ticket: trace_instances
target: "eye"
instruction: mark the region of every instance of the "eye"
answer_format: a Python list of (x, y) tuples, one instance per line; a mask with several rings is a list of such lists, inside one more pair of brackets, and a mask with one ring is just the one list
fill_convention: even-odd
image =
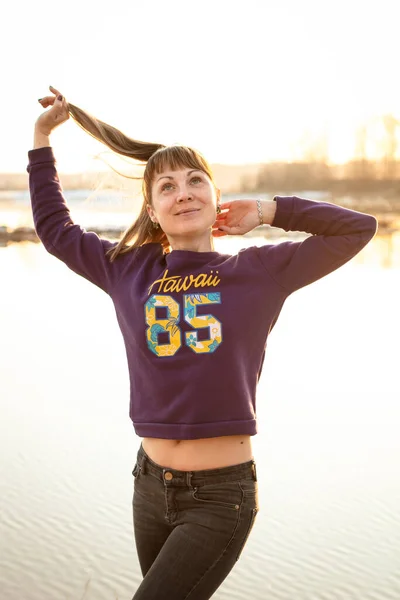
[(166, 183), (162, 185), (161, 190), (161, 191), (165, 191), (169, 186), (171, 187), (174, 185), (171, 183)]
[(198, 182), (196, 183), (202, 182), (202, 181), (201, 177), (197, 176), (195, 176), (191, 179), (191, 183), (194, 182)]

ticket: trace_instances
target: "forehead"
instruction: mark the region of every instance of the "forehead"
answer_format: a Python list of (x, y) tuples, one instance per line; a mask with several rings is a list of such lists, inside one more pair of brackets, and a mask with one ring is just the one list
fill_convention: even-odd
[(182, 177), (186, 177), (190, 175), (195, 172), (205, 174), (203, 170), (196, 168), (197, 169), (191, 168), (183, 167), (181, 168), (174, 168), (176, 169), (166, 168), (161, 171), (156, 173), (154, 178), (155, 182), (159, 181), (160, 179), (165, 178), (172, 179)]

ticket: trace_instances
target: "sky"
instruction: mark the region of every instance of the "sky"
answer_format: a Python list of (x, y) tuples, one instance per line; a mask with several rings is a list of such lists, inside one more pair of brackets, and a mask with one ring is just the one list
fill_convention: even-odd
[[(356, 126), (385, 113), (390, 113), (400, 120), (399, 33), (396, 0), (301, 0), (196, 0), (147, 0), (114, 0), (110, 3), (70, 0), (66, 3), (29, 3), (9, 0), (3, 9), (0, 42), (2, 69), (0, 104), (0, 127), (2, 138), (0, 153), (0, 172), (23, 172), (26, 168), (28, 150), (32, 148), (34, 124), (42, 110), (36, 99), (47, 94), (49, 85), (56, 87), (73, 103), (137, 139), (168, 144), (180, 143), (195, 147), (212, 163), (243, 164), (276, 160), (294, 160), (302, 155), (305, 145), (325, 135), (329, 141), (329, 160), (342, 163), (353, 155)], [(76, 172), (102, 168), (93, 157), (105, 148), (86, 135), (71, 119), (52, 134), (51, 140), (61, 172)]]

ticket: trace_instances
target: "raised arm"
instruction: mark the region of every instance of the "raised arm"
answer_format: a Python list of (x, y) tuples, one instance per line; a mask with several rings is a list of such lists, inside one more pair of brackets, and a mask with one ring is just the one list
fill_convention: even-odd
[(27, 169), (29, 176), (29, 184), (34, 225), (37, 234), (47, 251), (62, 261), (72, 270), (96, 285), (109, 294), (119, 277), (122, 265), (125, 261), (121, 259), (111, 263), (105, 252), (117, 244), (98, 237), (96, 233), (87, 231), (72, 221), (69, 209), (64, 198), (56, 167), (56, 163), (49, 137), (52, 130), (67, 119), (68, 109), (64, 98), (59, 95), (44, 100), (44, 106), (52, 101), (52, 108), (41, 115), (35, 125), (34, 148), (28, 152), (29, 162)]
[(248, 248), (245, 252), (255, 252), (270, 275), (286, 292), (290, 293), (321, 278), (344, 264), (357, 254), (375, 235), (378, 223), (373, 216), (345, 208), (329, 203), (312, 201), (294, 196), (288, 197), (275, 196), (274, 200), (261, 201), (251, 200), (238, 200), (221, 204), (222, 213), (218, 216), (213, 228), (214, 237), (245, 234), (263, 223), (289, 231), (299, 231), (313, 234), (302, 242), (285, 242), (277, 244), (268, 244), (261, 247)]
[(347, 262), (357, 254), (375, 235), (377, 228), (377, 221), (373, 216), (325, 202), (317, 202), (293, 196), (289, 197), (275, 196), (276, 210), (271, 225), (288, 231), (300, 231), (313, 234), (302, 242), (288, 242), (260, 247), (258, 253), (265, 268), (277, 283), (290, 293), (321, 278)]

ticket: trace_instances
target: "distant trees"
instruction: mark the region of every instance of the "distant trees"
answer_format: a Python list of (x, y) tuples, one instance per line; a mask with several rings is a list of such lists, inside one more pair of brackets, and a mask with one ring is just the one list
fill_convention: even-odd
[(258, 175), (254, 181), (254, 191), (266, 191), (276, 189), (300, 189), (304, 190), (319, 189), (327, 189), (331, 186), (332, 174), (330, 168), (327, 164), (319, 162), (292, 162), (290, 163), (269, 163), (262, 166)]
[[(400, 127), (400, 122), (392, 114), (387, 114), (358, 127), (355, 134), (354, 158), (343, 165), (328, 164), (328, 142), (326, 132), (315, 140), (308, 140), (303, 138), (303, 156), (302, 160), (287, 162), (273, 162), (262, 165), (256, 177), (251, 181), (242, 181), (241, 189), (245, 191), (306, 190), (346, 190), (354, 192), (387, 188), (400, 192), (400, 162), (397, 155), (399, 145), (398, 134)], [(375, 158), (371, 158), (371, 150), (374, 150)]]
[(398, 176), (398, 170), (399, 166), (398, 161), (396, 161), (398, 142), (397, 133), (397, 129), (400, 125), (400, 122), (391, 114), (382, 116), (382, 121), (384, 126), (385, 132), (383, 155), (384, 176), (390, 179), (392, 179)]

